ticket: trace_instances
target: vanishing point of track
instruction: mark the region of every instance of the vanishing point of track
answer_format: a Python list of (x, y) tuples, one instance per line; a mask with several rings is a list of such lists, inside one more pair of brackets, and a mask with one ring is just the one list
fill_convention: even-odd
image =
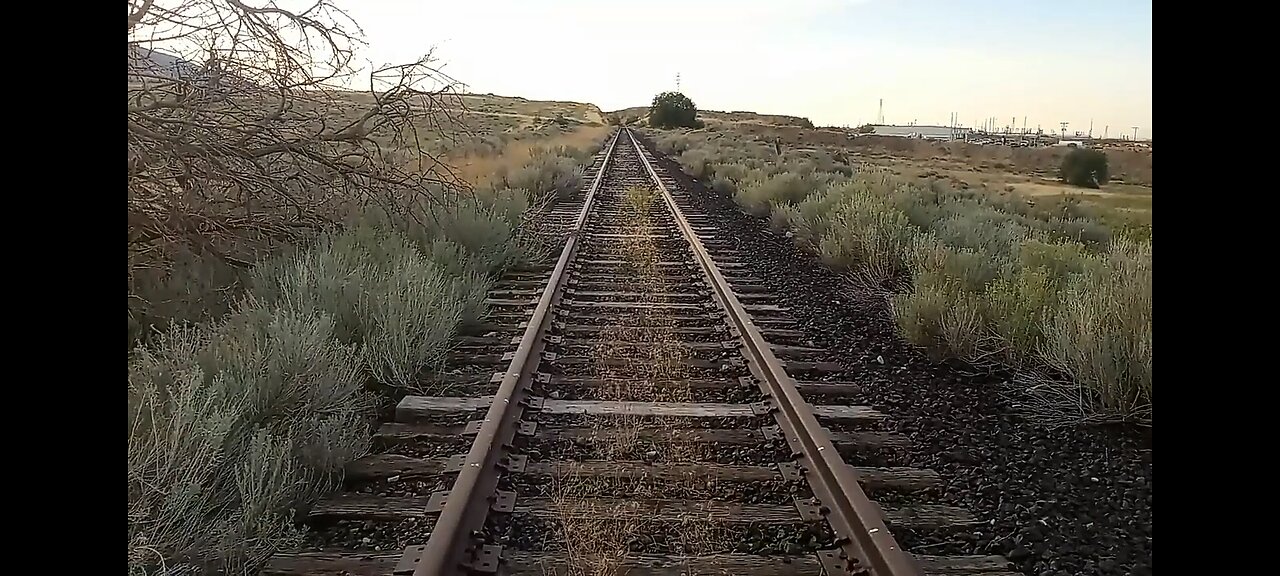
[[(274, 556), (263, 574), (403, 575), (428, 576), (475, 573), (584, 575), (801, 574), (903, 576), (929, 574), (1008, 575), (999, 556), (931, 556), (906, 554), (892, 533), (955, 529), (976, 522), (967, 511), (927, 501), (941, 480), (933, 471), (897, 466), (866, 467), (847, 464), (843, 455), (892, 454), (908, 441), (895, 433), (873, 430), (887, 417), (868, 407), (843, 403), (858, 392), (855, 385), (828, 379), (842, 368), (812, 345), (744, 264), (749, 255), (736, 253), (709, 220), (694, 213), (684, 191), (657, 164), (640, 140), (626, 128), (615, 133), (592, 164), (591, 184), (579, 198), (556, 207), (565, 243), (554, 268), (509, 272), (490, 293), (487, 325), (462, 341), (453, 368), (437, 378), (441, 396), (406, 395), (375, 437), (383, 449), (348, 466), (347, 481), (356, 489), (326, 499), (309, 512), (315, 550)], [(867, 494), (890, 493), (891, 503), (876, 504)]]

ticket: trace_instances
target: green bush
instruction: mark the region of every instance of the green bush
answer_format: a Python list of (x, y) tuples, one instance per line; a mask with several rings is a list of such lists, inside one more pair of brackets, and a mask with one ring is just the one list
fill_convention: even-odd
[(687, 96), (678, 92), (664, 92), (654, 97), (649, 112), (649, 125), (658, 128), (673, 128), (677, 127), (700, 128), (702, 123), (697, 120), (697, 107)]
[(422, 369), (439, 367), (447, 356), (448, 344), (462, 322), (475, 319), (489, 284), (485, 275), (470, 268), (460, 250), (433, 246), (432, 255), (447, 260), (441, 263), (430, 260), (407, 236), (378, 224), (362, 223), (325, 238), (300, 254), (284, 256), (257, 266), (252, 279), (252, 293), (269, 305), (296, 311), (320, 310), (336, 319), (336, 336), (345, 343), (359, 346), (373, 375), (385, 383), (413, 388)]
[(712, 175), (714, 167), (711, 163), (711, 157), (705, 152), (698, 150), (689, 150), (679, 155), (676, 160), (686, 173), (697, 179), (706, 179)]
[(823, 184), (811, 175), (807, 177), (792, 173), (783, 173), (771, 176), (761, 181), (753, 182), (739, 188), (734, 199), (749, 212), (761, 216), (769, 214), (776, 204), (789, 204), (800, 201)]
[[(530, 195), (526, 190), (498, 188), (483, 185), (471, 193), (446, 196), (416, 213), (407, 226), (410, 235), (426, 253), (433, 252), (432, 243), (443, 240), (455, 243), (463, 249), (462, 259), (471, 264), (470, 269), (489, 275), (511, 266), (518, 265), (537, 257), (541, 247), (525, 231), (525, 219), (533, 216)], [(432, 259), (461, 275), (456, 262)]]
[[(887, 281), (895, 278), (904, 270), (906, 257), (914, 240), (914, 231), (908, 226), (906, 216), (894, 209), (889, 198), (871, 191), (869, 187), (852, 184), (834, 190), (828, 193), (844, 197), (828, 216), (818, 244), (818, 254), (825, 264), (843, 268), (857, 268), (874, 281)], [(823, 226), (808, 223), (808, 227)]]
[[(823, 150), (788, 149), (780, 156), (767, 145), (724, 133), (681, 132), (658, 134), (659, 148), (678, 150), (684, 167), (722, 192), (734, 187), (733, 199), (749, 214), (768, 215), (770, 228), (787, 234), (830, 266), (875, 283), (871, 289), (894, 288), (893, 313), (908, 340), (925, 348), (935, 357), (952, 356), (985, 363), (999, 360), (1015, 367), (1034, 384), (1023, 389), (1041, 402), (1030, 403), (1034, 410), (1058, 420), (1070, 412), (1077, 419), (1150, 419), (1151, 386), (1150, 325), (1150, 224), (1126, 219), (1123, 214), (1070, 198), (1032, 204), (1015, 195), (996, 197), (978, 191), (956, 190), (937, 180), (924, 185), (873, 172), (845, 176), (849, 166)], [(1088, 171), (1090, 180), (1106, 181), (1100, 169)], [(1074, 158), (1089, 157), (1094, 151), (1074, 150)], [(1066, 386), (1054, 380), (1063, 373), (1072, 379)]]
[(129, 356), (129, 573), (156, 573), (162, 565), (168, 573), (217, 571), (235, 575), (249, 572), (279, 547), (295, 540), (292, 512), (307, 507), (336, 483), (345, 464), (366, 453), (371, 402), (361, 391), (364, 378), (358, 351), (335, 340), (332, 321), (325, 314), (269, 309), (248, 301), (235, 314), (212, 326), (178, 325)]
[(1073, 148), (1065, 156), (1060, 167), (1060, 177), (1063, 181), (1075, 186), (1093, 188), (1098, 188), (1109, 180), (1108, 162), (1106, 154), (1102, 151), (1084, 148)]
[(980, 322), (975, 321), (974, 307), (962, 281), (948, 274), (944, 265), (936, 268), (919, 269), (914, 274), (910, 290), (896, 294), (892, 298), (892, 310), (897, 321), (908, 341), (920, 346), (934, 358), (949, 356), (965, 357), (971, 355), (980, 341), (982, 334)]
[(1151, 417), (1152, 391), (1151, 321), (1152, 317), (1152, 252), (1150, 243), (1121, 240), (1115, 243), (1099, 264), (1070, 276), (1062, 293), (1062, 306), (1044, 320), (1045, 344), (1040, 348), (1043, 359), (1084, 388), (1084, 394), (1069, 394), (1084, 418), (1117, 414), (1146, 419)]
[(501, 175), (499, 179), (500, 188), (525, 190), (535, 198), (553, 196), (558, 199), (565, 199), (575, 194), (582, 184), (583, 169), (580, 162), (571, 156), (558, 154), (554, 151), (546, 150), (535, 150), (529, 161), (522, 167)]

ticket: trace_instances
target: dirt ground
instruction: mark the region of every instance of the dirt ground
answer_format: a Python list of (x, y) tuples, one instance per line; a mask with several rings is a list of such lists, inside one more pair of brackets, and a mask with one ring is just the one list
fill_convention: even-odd
[(861, 157), (864, 162), (887, 170), (897, 175), (909, 177), (932, 177), (947, 181), (956, 187), (983, 190), (998, 194), (1013, 193), (1034, 198), (1048, 200), (1063, 197), (1075, 197), (1081, 201), (1137, 213), (1144, 213), (1149, 220), (1152, 207), (1152, 186), (1113, 181), (1097, 190), (1074, 187), (1057, 180), (1056, 172), (1018, 173), (983, 162), (972, 164), (950, 160), (906, 158), (883, 155)]

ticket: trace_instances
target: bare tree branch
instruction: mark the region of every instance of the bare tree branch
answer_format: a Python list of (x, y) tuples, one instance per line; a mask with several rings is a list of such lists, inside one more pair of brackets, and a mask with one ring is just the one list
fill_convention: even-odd
[(422, 132), (441, 133), (459, 124), (442, 101), (454, 97), (453, 81), (434, 66), (430, 53), (414, 62), (375, 68), (370, 73), (366, 92), (337, 90), (330, 82), (353, 75), (353, 51), (362, 44), (360, 28), (329, 0), (317, 0), (302, 11), (290, 11), (268, 0), (251, 4), (248, 0), (130, 0), (128, 161), (130, 270), (162, 267), (172, 254), (195, 249), (240, 266), (267, 252), (339, 223), (365, 206), (376, 205), (389, 213), (407, 215), (413, 206), (431, 206), (434, 197), (466, 187), (436, 155), (424, 149)]
[(143, 0), (143, 4), (132, 13), (129, 16), (129, 30), (131, 30), (140, 23), (150, 9), (153, 2), (153, 0)]

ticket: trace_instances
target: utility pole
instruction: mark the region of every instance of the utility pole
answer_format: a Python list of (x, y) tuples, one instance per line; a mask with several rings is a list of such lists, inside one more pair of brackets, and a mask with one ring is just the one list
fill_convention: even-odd
[(877, 119), (877, 124), (882, 125), (884, 124), (883, 107), (883, 98), (879, 98), (879, 109)]
[(1133, 140), (1137, 142), (1137, 135), (1136, 135), (1138, 128), (1138, 126), (1133, 126)]
[(1061, 121), (1063, 122), (1060, 122), (1061, 128), (1061, 132), (1062, 138), (1066, 138), (1066, 131), (1069, 123), (1065, 121)]
[(1088, 136), (1091, 140), (1092, 138), (1093, 119), (1091, 119), (1088, 134)]
[(1103, 139), (1106, 140), (1109, 129), (1109, 125), (1106, 125), (1104, 128), (1104, 134)]
[(680, 74), (681, 73), (677, 72), (676, 77), (676, 92), (680, 92), (680, 87), (681, 81)]

